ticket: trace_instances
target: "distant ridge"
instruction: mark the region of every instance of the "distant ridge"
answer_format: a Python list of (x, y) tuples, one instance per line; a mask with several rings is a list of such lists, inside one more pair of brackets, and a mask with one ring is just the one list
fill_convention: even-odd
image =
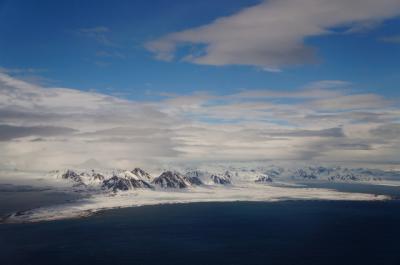
[(219, 185), (229, 186), (239, 182), (251, 182), (255, 184), (269, 184), (273, 183), (277, 180), (294, 181), (311, 181), (348, 182), (378, 182), (384, 179), (400, 178), (400, 171), (385, 171), (377, 169), (355, 168), (312, 166), (292, 169), (272, 166), (266, 166), (265, 168), (259, 167), (255, 169), (250, 168), (237, 168), (233, 170), (227, 170), (220, 172), (212, 172), (196, 169), (187, 170), (186, 173), (181, 173), (175, 170), (169, 170), (163, 171), (159, 176), (154, 177), (149, 173), (138, 167), (131, 170), (98, 171), (93, 169), (89, 170), (78, 170), (70, 169), (53, 171), (49, 173), (52, 177), (71, 183), (72, 187), (79, 189), (86, 189), (115, 192), (139, 189), (181, 189), (194, 188), (198, 186)]

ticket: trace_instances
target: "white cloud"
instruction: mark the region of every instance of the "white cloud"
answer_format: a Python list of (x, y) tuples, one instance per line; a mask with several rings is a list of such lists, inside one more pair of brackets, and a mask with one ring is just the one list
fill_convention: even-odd
[(4, 73), (0, 73), (0, 146), (0, 169), (46, 170), (82, 164), (86, 161), (96, 161), (102, 166), (127, 168), (140, 165), (155, 165), (171, 161), (236, 160), (308, 160), (329, 162), (341, 160), (373, 163), (398, 160), (400, 147), (398, 138), (392, 136), (397, 132), (400, 110), (397, 103), (374, 94), (357, 93), (341, 87), (347, 82), (337, 81), (320, 81), (295, 90), (245, 90), (234, 94), (221, 96), (203, 92), (186, 95), (164, 94), (164, 99), (158, 101), (138, 102), (126, 100), (94, 92), (87, 92), (64, 88), (46, 88), (17, 79)]
[[(177, 118), (171, 117), (157, 109), (152, 104), (128, 101), (98, 93), (81, 91), (64, 88), (45, 88), (19, 80), (5, 74), (0, 74), (0, 123), (9, 133), (2, 131), (4, 141), (0, 143), (3, 151), (0, 155), (1, 167), (13, 167), (29, 169), (51, 168), (80, 163), (91, 158), (97, 159), (108, 166), (114, 166), (122, 161), (137, 162), (164, 156), (173, 156), (178, 155), (172, 137), (166, 132), (178, 122)], [(121, 127), (126, 128), (126, 131), (117, 131)], [(63, 130), (70, 133), (69, 135), (62, 133)], [(105, 134), (108, 129), (111, 133)], [(41, 141), (36, 141), (39, 136)]]
[(313, 101), (312, 103), (316, 108), (326, 110), (339, 110), (337, 109), (347, 110), (352, 109), (350, 110), (365, 109), (369, 110), (374, 109), (379, 109), (384, 107), (390, 105), (390, 100), (385, 99), (381, 96), (374, 94), (357, 94), (353, 95), (348, 95), (340, 96), (333, 98), (321, 99)]
[(145, 44), (146, 48), (155, 54), (157, 59), (168, 61), (174, 59), (176, 50), (183, 46), (188, 45), (192, 46), (189, 52), (183, 55), (182, 60), (198, 64), (215, 65), (255, 65), (267, 70), (278, 71), (281, 67), (315, 61), (315, 53), (313, 47), (304, 44), (306, 38), (332, 33), (331, 28), (336, 27), (347, 27), (346, 33), (358, 32), (378, 25), (380, 21), (396, 16), (400, 14), (400, 2), (396, 0), (341, 0), (337, 1), (327, 0), (270, 0), (242, 10), (230, 16), (220, 18), (208, 24), (178, 32), (174, 32)]

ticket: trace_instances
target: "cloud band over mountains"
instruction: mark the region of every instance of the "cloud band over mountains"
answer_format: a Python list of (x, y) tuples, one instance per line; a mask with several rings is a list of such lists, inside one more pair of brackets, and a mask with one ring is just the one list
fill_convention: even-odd
[(350, 91), (347, 82), (330, 80), (315, 82), (293, 92), (269, 90), (244, 90), (233, 94), (223, 95), (201, 92), (186, 95), (164, 94), (161, 100), (147, 101), (130, 101), (98, 93), (81, 91), (67, 88), (43, 87), (23, 81), (4, 73), (0, 73), (0, 169), (50, 169), (77, 165), (93, 159), (106, 167), (128, 167), (134, 164), (161, 163), (173, 161), (233, 160), (307, 160), (331, 162), (340, 161), (371, 163), (399, 163), (400, 138), (398, 137), (400, 110), (398, 102), (375, 94)]

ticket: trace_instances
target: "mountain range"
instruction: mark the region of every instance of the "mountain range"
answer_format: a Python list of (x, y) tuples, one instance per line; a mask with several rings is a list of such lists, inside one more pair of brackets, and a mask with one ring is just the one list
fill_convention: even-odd
[(378, 182), (385, 179), (395, 179), (400, 177), (400, 171), (386, 171), (377, 169), (355, 168), (312, 166), (292, 169), (280, 167), (270, 166), (269, 167), (252, 169), (246, 168), (231, 168), (227, 170), (219, 172), (210, 172), (206, 170), (194, 169), (186, 170), (184, 174), (175, 170), (165, 170), (156, 177), (140, 168), (135, 168), (132, 170), (116, 170), (100, 172), (93, 170), (85, 170), (81, 171), (69, 169), (63, 170), (58, 170), (50, 172), (50, 176), (70, 183), (74, 188), (79, 189), (117, 192), (138, 189), (186, 189), (198, 186), (203, 186), (218, 185), (227, 186), (244, 183), (263, 184), (272, 184), (276, 181), (295, 181), (293, 182), (312, 181), (347, 182)]

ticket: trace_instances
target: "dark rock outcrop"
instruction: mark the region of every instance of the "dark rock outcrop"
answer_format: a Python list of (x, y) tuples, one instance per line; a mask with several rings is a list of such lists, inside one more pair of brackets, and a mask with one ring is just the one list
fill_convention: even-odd
[(210, 177), (213, 182), (213, 183), (222, 185), (226, 185), (231, 184), (231, 176), (229, 172), (227, 170), (225, 173), (221, 175), (215, 174), (211, 175)]
[(152, 180), (152, 176), (148, 173), (140, 168), (136, 168), (132, 170), (131, 173), (135, 175), (139, 178), (147, 181), (151, 181)]
[(165, 171), (158, 177), (153, 180), (152, 183), (153, 184), (157, 185), (163, 188), (186, 188), (190, 186), (191, 184), (183, 175), (178, 172), (166, 171)]
[(269, 183), (273, 182), (272, 178), (267, 175), (260, 175), (260, 177), (259, 175), (255, 181), (257, 183)]
[(85, 185), (82, 179), (81, 175), (80, 175), (74, 171), (69, 169), (65, 171), (61, 176), (62, 179), (66, 179), (74, 182), (74, 186), (76, 186)]
[(194, 171), (188, 171), (185, 175), (184, 177), (186, 181), (190, 183), (190, 184), (194, 186), (198, 186), (203, 185), (201, 178), (204, 177), (204, 173), (200, 171), (196, 170), (192, 170)]
[(150, 184), (146, 181), (135, 176), (132, 176), (126, 173), (120, 174), (122, 173), (118, 174), (114, 174), (111, 178), (103, 181), (102, 188), (105, 189), (111, 190), (115, 192), (120, 191), (124, 191), (143, 188), (144, 189), (149, 189), (153, 188), (151, 184)]

